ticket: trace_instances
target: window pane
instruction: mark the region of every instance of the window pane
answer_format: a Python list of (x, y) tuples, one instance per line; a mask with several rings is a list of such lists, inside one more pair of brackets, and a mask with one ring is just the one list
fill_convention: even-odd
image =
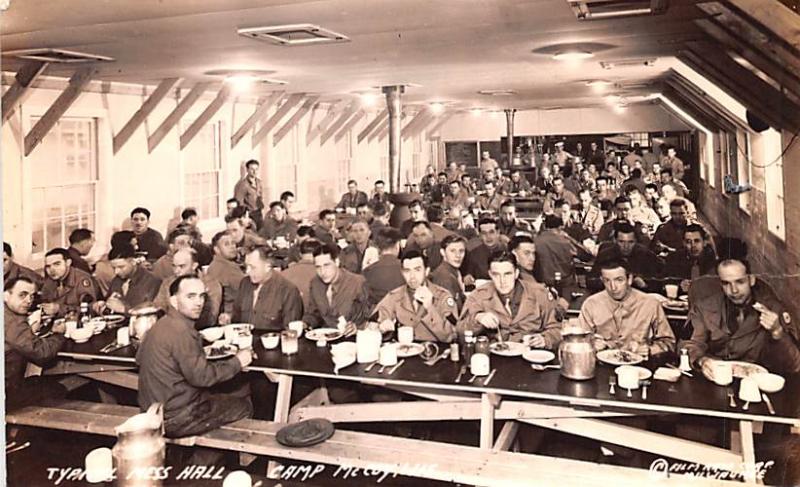
[(55, 247), (64, 246), (63, 242), (65, 240), (62, 233), (62, 224), (61, 220), (48, 220), (46, 226), (45, 242), (44, 243), (45, 247), (41, 251), (46, 251)]

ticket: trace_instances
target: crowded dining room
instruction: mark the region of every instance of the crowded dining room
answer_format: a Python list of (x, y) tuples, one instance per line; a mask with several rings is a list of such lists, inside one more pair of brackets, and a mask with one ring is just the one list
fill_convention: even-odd
[(230, 487), (443, 486), (800, 486), (800, 195), (786, 190), (800, 187), (800, 102), (800, 1), (781, 0), (0, 0), (2, 213), (5, 454), (0, 483), (11, 486)]

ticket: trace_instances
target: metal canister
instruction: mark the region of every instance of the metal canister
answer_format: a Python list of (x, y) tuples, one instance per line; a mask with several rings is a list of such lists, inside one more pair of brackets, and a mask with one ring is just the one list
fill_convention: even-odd
[(116, 428), (117, 442), (112, 450), (117, 480), (116, 485), (120, 487), (157, 487), (162, 485), (160, 473), (164, 467), (166, 449), (163, 434), (163, 411), (161, 403), (154, 403), (147, 412), (135, 415)]
[(475, 353), (481, 353), (489, 355), (490, 351), (489, 338), (485, 336), (479, 336), (477, 340), (475, 347)]

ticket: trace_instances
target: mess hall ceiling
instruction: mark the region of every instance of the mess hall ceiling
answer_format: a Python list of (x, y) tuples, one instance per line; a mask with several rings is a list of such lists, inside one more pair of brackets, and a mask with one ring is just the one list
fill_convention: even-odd
[[(323, 100), (337, 99), (381, 85), (413, 83), (406, 93), (407, 102), (452, 101), (463, 107), (514, 108), (580, 107), (597, 105), (602, 99), (585, 81), (601, 78), (632, 87), (609, 88), (608, 92), (638, 94), (656, 90), (647, 85), (660, 79), (669, 68), (669, 58), (676, 55), (686, 43), (705, 39), (693, 21), (704, 16), (693, 0), (671, 0), (666, 14), (579, 22), (566, 0), (330, 0), (308, 1), (262, 0), (11, 0), (11, 7), (0, 15), (0, 43), (3, 51), (50, 47), (114, 57), (114, 62), (98, 64), (97, 80), (155, 85), (163, 78), (182, 77), (188, 82), (222, 80), (206, 74), (212, 70), (273, 70), (271, 77), (287, 81), (284, 91), (321, 94)], [(350, 37), (350, 42), (311, 46), (284, 47), (236, 35), (239, 28), (302, 23), (315, 24)], [(586, 46), (596, 54), (593, 58), (573, 64), (554, 60), (551, 54), (568, 47)], [(655, 66), (636, 65), (605, 70), (599, 62), (657, 58)], [(76, 69), (74, 65), (49, 65), (45, 74), (68, 77)], [(16, 71), (21, 65), (19, 60), (3, 57), (3, 71)], [(478, 90), (514, 90), (513, 96), (486, 96)]]

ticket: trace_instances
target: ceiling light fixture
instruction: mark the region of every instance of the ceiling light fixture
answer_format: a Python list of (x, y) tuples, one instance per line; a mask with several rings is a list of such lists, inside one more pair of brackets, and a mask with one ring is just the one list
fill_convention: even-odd
[(225, 82), (229, 84), (234, 91), (240, 92), (244, 92), (250, 90), (259, 78), (252, 74), (236, 74), (234, 75), (230, 75), (225, 78)]
[(563, 52), (558, 52), (551, 57), (556, 60), (563, 61), (578, 61), (588, 59), (594, 57), (593, 53), (586, 51), (567, 51)]
[(376, 93), (362, 93), (359, 95), (362, 106), (368, 107), (372, 107), (376, 105), (378, 100), (380, 96)]
[(516, 91), (509, 89), (488, 89), (484, 90), (478, 90), (478, 94), (489, 96), (512, 96), (516, 94)]
[(434, 102), (429, 105), (431, 112), (435, 114), (439, 114), (443, 112), (445, 107), (443, 106), (445, 105), (439, 102)]
[(623, 103), (619, 103), (613, 107), (614, 112), (617, 113), (623, 113), (627, 110), (628, 106), (628, 105)]
[(482, 114), (483, 113), (483, 109), (479, 108), (472, 108), (470, 111), (470, 113), (474, 116), (478, 116)]

